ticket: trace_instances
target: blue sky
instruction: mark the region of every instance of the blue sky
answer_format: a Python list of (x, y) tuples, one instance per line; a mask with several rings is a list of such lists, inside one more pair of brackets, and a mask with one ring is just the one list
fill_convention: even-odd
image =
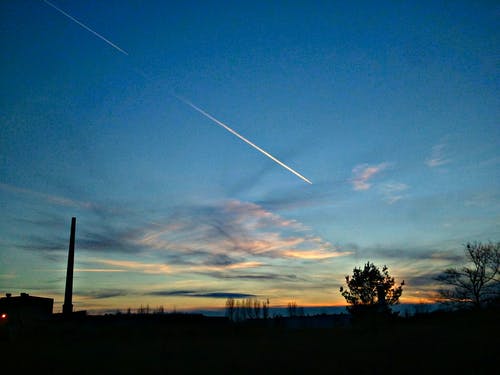
[[(150, 1), (55, 1), (51, 2), (126, 52), (127, 56), (42, 1), (1, 2), (0, 184), (0, 291), (54, 296), (57, 311), (62, 303), (70, 218), (77, 216), (77, 251), (75, 263), (75, 308), (94, 310), (133, 307), (147, 304), (188, 309), (224, 306), (224, 295), (253, 295), (279, 305), (293, 300), (303, 305), (337, 305), (343, 302), (338, 290), (345, 275), (368, 260), (380, 265), (387, 264), (397, 280), (405, 279), (407, 285), (402, 301), (414, 302), (431, 300), (437, 287), (432, 279), (441, 269), (461, 261), (465, 241), (498, 241), (500, 232), (499, 77), (499, 6), (493, 2), (416, 2), (186, 1), (173, 3)], [(173, 96), (181, 95), (312, 181), (311, 186)]]

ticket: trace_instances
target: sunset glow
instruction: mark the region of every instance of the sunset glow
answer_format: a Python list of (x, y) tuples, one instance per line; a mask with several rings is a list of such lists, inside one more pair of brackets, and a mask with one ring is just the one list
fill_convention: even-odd
[(161, 305), (168, 311), (223, 309), (227, 298), (269, 300), (272, 307), (285, 306), (292, 301), (305, 307), (340, 306), (346, 302), (338, 290), (352, 270), (368, 261), (387, 267), (397, 282), (406, 281), (401, 303), (436, 302), (437, 276), (445, 268), (463, 264), (463, 244), (469, 241), (500, 241), (500, 151), (497, 9), (489, 3), (391, 2), (303, 2), (245, 1), (119, 2), (45, 1), (4, 1), (0, 3), (2, 50), (0, 117), (0, 293), (21, 293), (54, 298), (54, 312), (62, 310), (71, 218), (76, 217), (74, 309), (96, 312)]

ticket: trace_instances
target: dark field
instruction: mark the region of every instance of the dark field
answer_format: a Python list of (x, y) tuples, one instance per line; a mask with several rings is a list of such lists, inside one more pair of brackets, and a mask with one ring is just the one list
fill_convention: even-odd
[(201, 319), (162, 319), (151, 317), (90, 317), (77, 322), (57, 321), (28, 329), (18, 330), (0, 341), (3, 373), (65, 373), (70, 374), (133, 373), (137, 374), (158, 373), (172, 374), (187, 373), (261, 373), (396, 374), (430, 373), (449, 374), (495, 374), (500, 366), (500, 336), (498, 311), (478, 313), (431, 314), (419, 317), (375, 324), (369, 323), (344, 327), (316, 329), (289, 329), (277, 323), (267, 327), (260, 325), (234, 325), (222, 320)]

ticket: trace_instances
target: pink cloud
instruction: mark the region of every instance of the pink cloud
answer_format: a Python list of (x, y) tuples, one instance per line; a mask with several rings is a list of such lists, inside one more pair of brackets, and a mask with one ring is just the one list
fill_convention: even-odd
[(389, 164), (385, 162), (377, 165), (360, 164), (353, 168), (352, 173), (353, 173), (353, 177), (351, 181), (355, 190), (359, 191), (366, 190), (370, 189), (372, 185), (369, 181), (371, 179), (382, 171), (388, 168)]

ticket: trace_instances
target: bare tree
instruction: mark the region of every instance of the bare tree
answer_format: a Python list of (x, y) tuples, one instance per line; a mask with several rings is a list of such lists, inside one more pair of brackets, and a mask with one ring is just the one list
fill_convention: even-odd
[(228, 298), (226, 301), (226, 315), (229, 319), (230, 320), (234, 320), (235, 316), (235, 302), (234, 298)]
[(248, 298), (241, 301), (241, 308), (243, 311), (243, 320), (248, 319), (253, 319), (252, 310), (252, 300), (249, 298)]
[(235, 321), (241, 321), (249, 319), (261, 319), (259, 318), (267, 319), (269, 316), (269, 300), (261, 302), (254, 298), (250, 298), (239, 300), (232, 298), (228, 298), (226, 301), (225, 310), (225, 314), (230, 320)]
[(291, 317), (295, 317), (304, 316), (304, 311), (303, 307), (296, 305), (298, 304), (294, 301), (288, 303), (287, 308), (288, 316)]
[(266, 301), (262, 303), (262, 315), (263, 319), (268, 319), (269, 317), (269, 305), (270, 303), (268, 298)]
[(435, 279), (445, 285), (445, 289), (438, 291), (443, 302), (450, 302), (462, 305), (469, 305), (477, 308), (481, 308), (486, 304), (499, 298), (500, 294), (499, 270), (500, 260), (500, 242), (484, 244), (480, 242), (470, 242), (465, 245), (465, 254), (468, 265), (461, 268), (451, 268), (447, 269)]
[(245, 320), (245, 318), (242, 313), (243, 313), (243, 309), (241, 305), (239, 300), (236, 300), (235, 310), (234, 319), (236, 321)]
[(253, 305), (254, 315), (256, 319), (259, 319), (261, 316), (261, 302), (256, 299), (253, 300)]

